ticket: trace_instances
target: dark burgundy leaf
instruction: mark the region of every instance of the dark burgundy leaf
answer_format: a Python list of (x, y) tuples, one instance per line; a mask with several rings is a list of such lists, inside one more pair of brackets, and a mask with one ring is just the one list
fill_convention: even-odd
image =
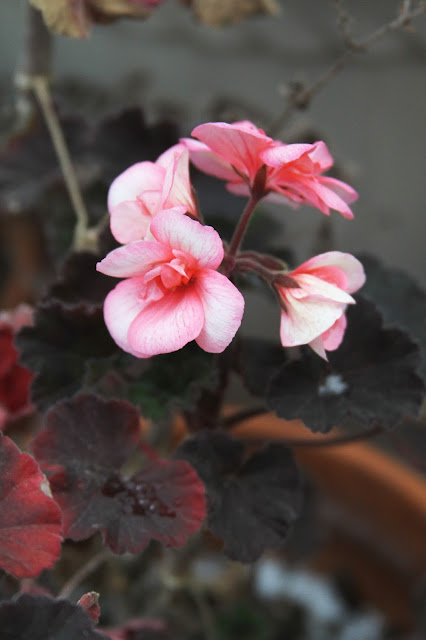
[[(135, 366), (135, 376), (127, 375), (128, 387), (127, 396), (131, 403), (138, 407), (145, 417), (155, 420), (162, 419), (177, 407), (189, 410), (194, 407), (202, 392), (213, 389), (218, 382), (217, 357), (200, 349), (194, 342), (177, 351), (169, 354), (158, 355), (147, 363), (140, 362), (140, 366)], [(142, 367), (144, 372), (138, 372)]]
[(95, 370), (92, 362), (104, 363), (108, 369), (110, 356), (118, 351), (105, 326), (101, 307), (89, 307), (83, 304), (71, 307), (66, 306), (59, 301), (52, 301), (40, 304), (36, 311), (33, 327), (26, 327), (19, 333), (16, 340), (20, 353), (22, 363), (36, 373), (31, 392), (33, 401), (39, 409), (44, 410), (62, 398), (72, 396), (84, 387), (96, 383), (94, 379), (89, 379)]
[(207, 527), (216, 535), (224, 539), (224, 551), (230, 558), (244, 562), (254, 562), (265, 550), (282, 548), (291, 526), (297, 517), (301, 506), (301, 490), (299, 473), (289, 449), (282, 444), (270, 444), (246, 458), (243, 444), (222, 431), (211, 431), (199, 433), (183, 442), (175, 453), (176, 457), (185, 459), (194, 467), (206, 486), (208, 501)]
[(422, 361), (420, 369), (424, 377), (426, 377), (426, 291), (408, 274), (398, 269), (389, 268), (384, 265), (376, 258), (367, 254), (362, 254), (358, 256), (364, 267), (367, 278), (366, 283), (363, 288), (363, 294), (371, 299), (378, 307), (386, 323), (399, 327), (409, 332), (414, 340), (420, 343), (422, 355)]
[(37, 576), (43, 569), (52, 567), (59, 557), (62, 539), (61, 534), (61, 518), (59, 509), (53, 499), (46, 494), (48, 487), (46, 480), (32, 456), (21, 452), (9, 438), (0, 434), (0, 567), (19, 578)]
[(107, 545), (116, 553), (139, 552), (153, 538), (172, 546), (182, 546), (188, 537), (198, 529), (205, 515), (204, 488), (193, 469), (186, 462), (151, 459), (136, 473), (129, 477), (120, 474), (120, 469), (135, 450), (140, 439), (139, 414), (130, 404), (119, 401), (105, 401), (93, 395), (81, 395), (72, 400), (62, 402), (49, 412), (46, 418), (46, 429), (37, 436), (33, 444), (35, 455), (50, 481), (52, 492), (63, 513), (63, 526), (65, 535), (75, 540), (85, 539), (100, 529)]
[(241, 341), (238, 365), (239, 371), (245, 384), (250, 392), (257, 396), (263, 396), (266, 392), (271, 376), (287, 361), (285, 350), (280, 343), (260, 338), (248, 337), (242, 337)]
[(128, 108), (117, 115), (104, 119), (96, 129), (92, 145), (92, 153), (101, 166), (103, 178), (107, 187), (118, 175), (134, 163), (147, 160), (155, 161), (159, 155), (171, 146), (178, 142), (179, 135), (175, 125), (165, 122), (160, 122), (152, 126), (147, 126), (142, 110), (138, 108)]
[(106, 296), (109, 292), (117, 283), (117, 281), (101, 273), (96, 270), (96, 265), (104, 256), (98, 255), (85, 250), (80, 252), (72, 253), (67, 257), (62, 266), (60, 275), (57, 281), (50, 286), (46, 298), (46, 302), (53, 297), (68, 304), (77, 304), (83, 302), (87, 304), (99, 305), (103, 304)]
[(93, 622), (87, 614), (81, 607), (66, 600), (56, 600), (43, 596), (24, 594), (15, 601), (7, 601), (0, 604), (0, 640), (108, 640), (107, 636), (93, 629)]
[(342, 345), (335, 351), (328, 353), (328, 363), (306, 348), (299, 360), (284, 365), (273, 377), (267, 391), (267, 405), (284, 419), (300, 419), (314, 432), (327, 432), (334, 426), (340, 425), (350, 416), (365, 426), (379, 424), (388, 429), (396, 426), (405, 416), (417, 415), (423, 398), (424, 386), (416, 371), (420, 361), (419, 348), (405, 332), (392, 328), (384, 330), (381, 315), (372, 303), (360, 297), (356, 304), (347, 309), (348, 325)]
[[(15, 213), (35, 209), (44, 193), (51, 186), (62, 181), (62, 175), (55, 151), (49, 134), (40, 116), (36, 116), (25, 130), (11, 138), (6, 147), (0, 154), (0, 208), (4, 211)], [(87, 170), (89, 162), (86, 151), (87, 124), (82, 118), (73, 116), (61, 118), (61, 123), (70, 151), (73, 162), (79, 174)]]

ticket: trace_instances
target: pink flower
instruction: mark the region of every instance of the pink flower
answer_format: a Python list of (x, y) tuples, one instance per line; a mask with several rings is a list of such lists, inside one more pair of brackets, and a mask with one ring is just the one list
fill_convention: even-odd
[(227, 277), (216, 271), (222, 261), (224, 253), (222, 241), (213, 227), (205, 226), (174, 209), (159, 212), (151, 222), (152, 241), (147, 240), (132, 243), (111, 252), (97, 265), (97, 269), (105, 274), (126, 279), (121, 282), (108, 295), (105, 301), (104, 314), (106, 325), (116, 343), (124, 350), (141, 358), (178, 350), (194, 339), (207, 352), (220, 353), (229, 345), (240, 325), (244, 308), (244, 298)]
[(123, 244), (143, 239), (147, 236), (152, 218), (163, 209), (179, 207), (181, 213), (188, 213), (197, 218), (197, 208), (189, 177), (189, 153), (183, 144), (177, 144), (169, 149), (159, 157), (155, 163), (146, 161), (135, 164), (125, 171), (114, 180), (109, 190), (108, 199), (108, 207), (111, 217), (111, 230), (115, 238)]
[[(356, 303), (350, 294), (362, 287), (366, 279), (361, 263), (350, 254), (338, 252), (328, 252), (312, 258), (291, 272), (278, 279), (275, 285), (282, 306), (280, 334), (282, 344), (287, 347), (308, 344), (319, 355), (327, 360), (325, 352), (337, 349), (342, 341), (346, 326), (345, 312), (347, 305)], [(292, 287), (293, 282), (297, 285)]]
[(208, 123), (197, 127), (191, 132), (199, 141), (188, 139), (182, 141), (189, 148), (191, 161), (202, 171), (227, 181), (227, 189), (238, 195), (249, 195), (253, 192), (269, 200), (292, 205), (307, 204), (316, 207), (329, 216), (330, 208), (339, 211), (345, 217), (352, 219), (353, 215), (348, 205), (357, 199), (357, 193), (346, 183), (321, 174), (333, 165), (333, 160), (324, 142), (317, 142), (313, 144), (286, 144), (272, 139), (250, 122), (245, 121), (232, 124), (220, 123)]
[(6, 427), (14, 420), (29, 413), (33, 410), (30, 400), (30, 384), (34, 374), (26, 368), (18, 364), (18, 354), (14, 345), (14, 335), (21, 327), (32, 324), (32, 309), (23, 303), (14, 310), (0, 313), (0, 430)]
[(273, 139), (269, 137), (252, 123), (247, 120), (230, 124), (222, 122), (202, 124), (198, 126), (192, 131), (192, 135), (200, 140), (186, 139), (182, 140), (189, 150), (191, 160), (195, 166), (204, 172), (227, 181), (227, 186), (232, 192), (235, 186), (241, 187), (241, 194), (248, 195), (255, 184), (256, 177), (265, 163), (261, 157), (261, 153), (275, 144)]

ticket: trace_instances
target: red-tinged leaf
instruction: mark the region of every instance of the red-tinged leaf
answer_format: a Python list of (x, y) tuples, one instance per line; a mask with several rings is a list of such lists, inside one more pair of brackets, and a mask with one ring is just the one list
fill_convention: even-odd
[(61, 402), (48, 413), (46, 420), (46, 429), (37, 436), (33, 445), (35, 455), (50, 481), (52, 492), (62, 511), (64, 532), (67, 537), (78, 541), (87, 538), (97, 531), (102, 531), (106, 545), (116, 553), (139, 552), (154, 538), (170, 546), (181, 546), (200, 526), (205, 514), (204, 487), (192, 467), (184, 461), (171, 461), (163, 459), (149, 460), (142, 469), (130, 477), (120, 474), (120, 469), (134, 451), (140, 439), (139, 414), (130, 404), (119, 401), (105, 401), (94, 395), (80, 395), (69, 401)]
[(92, 620), (96, 623), (98, 622), (100, 615), (99, 594), (95, 592), (88, 592), (81, 597), (77, 603), (77, 604), (83, 608)]
[(32, 309), (25, 305), (20, 305), (15, 310), (0, 313), (0, 430), (7, 426), (9, 422), (33, 410), (30, 400), (30, 385), (33, 375), (28, 369), (18, 364), (18, 353), (14, 344), (14, 339), (16, 331), (32, 322)]
[(165, 621), (153, 618), (137, 618), (128, 621), (119, 627), (103, 630), (111, 640), (176, 640), (176, 636), (172, 635)]
[(93, 629), (93, 622), (87, 614), (81, 607), (66, 600), (56, 600), (43, 596), (24, 594), (15, 601), (8, 601), (0, 603), (0, 640), (109, 640), (107, 636), (100, 632)]
[(53, 499), (46, 495), (43, 484), (47, 485), (46, 480), (32, 457), (25, 453), (21, 453), (14, 443), (8, 437), (0, 435), (0, 567), (18, 578), (36, 576), (44, 569), (52, 567), (59, 557), (62, 539), (60, 511)]

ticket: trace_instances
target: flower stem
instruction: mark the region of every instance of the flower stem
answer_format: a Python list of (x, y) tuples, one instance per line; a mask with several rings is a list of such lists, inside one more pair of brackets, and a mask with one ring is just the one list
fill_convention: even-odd
[(68, 581), (64, 584), (57, 597), (59, 599), (65, 599), (69, 598), (73, 591), (92, 573), (112, 555), (109, 549), (103, 549), (95, 555), (86, 563), (75, 572)]
[(250, 220), (256, 206), (261, 198), (251, 195), (241, 216), (235, 229), (227, 252), (228, 256), (235, 257), (236, 254), (241, 244), (247, 229)]

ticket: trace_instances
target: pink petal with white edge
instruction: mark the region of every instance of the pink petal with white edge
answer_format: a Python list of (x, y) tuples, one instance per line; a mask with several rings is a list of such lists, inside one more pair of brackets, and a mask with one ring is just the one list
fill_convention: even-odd
[(305, 300), (307, 296), (311, 299), (320, 300), (331, 301), (344, 304), (354, 304), (355, 300), (347, 293), (336, 286), (313, 275), (305, 273), (295, 274), (292, 271), (289, 275), (295, 279), (300, 288), (291, 290), (291, 294), (293, 298)]
[(129, 343), (127, 336), (129, 328), (133, 321), (144, 307), (147, 304), (141, 295), (145, 290), (146, 286), (142, 278), (131, 278), (118, 283), (116, 287), (107, 295), (104, 305), (104, 315), (105, 323), (112, 337), (119, 347), (125, 351), (139, 357), (147, 357), (134, 350)]
[(344, 313), (329, 329), (322, 334), (322, 339), (324, 347), (327, 351), (333, 351), (337, 349), (342, 342), (347, 325), (347, 319)]
[(113, 277), (126, 278), (138, 276), (142, 276), (150, 270), (157, 264), (170, 261), (174, 257), (169, 247), (157, 242), (145, 241), (140, 241), (128, 244), (111, 251), (96, 267), (100, 272)]
[(328, 361), (326, 351), (332, 351), (337, 349), (340, 345), (343, 339), (345, 330), (347, 325), (346, 315), (344, 313), (331, 327), (318, 337), (311, 341), (309, 345), (319, 356)]
[(318, 299), (313, 299), (309, 297), (301, 300), (294, 298), (287, 289), (285, 297), (286, 311), (283, 310), (281, 314), (280, 335), (282, 344), (286, 347), (302, 345), (309, 343), (329, 329), (344, 312), (346, 305), (337, 302)]
[(156, 240), (170, 247), (184, 252), (195, 259), (199, 268), (207, 268), (216, 269), (222, 261), (224, 253), (222, 240), (217, 232), (211, 226), (204, 226), (197, 221), (177, 213), (173, 210), (165, 210), (158, 213), (153, 220), (151, 224), (150, 231)]
[(128, 340), (133, 351), (148, 356), (172, 352), (180, 349), (199, 335), (204, 323), (204, 313), (202, 304), (193, 285), (178, 287), (175, 291), (170, 290), (163, 298), (146, 306), (137, 316), (132, 323), (128, 332)]
[(317, 255), (305, 262), (292, 272), (292, 274), (304, 273), (309, 272), (315, 275), (315, 270), (330, 266), (341, 270), (345, 273), (347, 280), (345, 290), (351, 294), (355, 292), (364, 285), (366, 278), (362, 264), (355, 257), (350, 254), (337, 251), (333, 251)]
[(197, 208), (193, 193), (189, 175), (189, 150), (182, 144), (176, 145), (173, 157), (169, 165), (166, 170), (161, 199), (162, 209), (167, 209), (179, 205), (185, 206), (186, 211), (198, 217)]
[(110, 221), (111, 232), (118, 242), (125, 244), (143, 239), (145, 236), (152, 218), (142, 211), (141, 205), (136, 201), (127, 201), (119, 204), (112, 208), (110, 212), (111, 216)]
[(188, 149), (191, 162), (200, 170), (207, 174), (224, 180), (231, 181), (236, 179), (240, 179), (238, 175), (232, 168), (230, 164), (213, 152), (203, 143), (197, 140), (186, 138), (181, 141)]
[(248, 121), (230, 124), (222, 122), (208, 123), (197, 126), (192, 132), (192, 135), (206, 144), (209, 148), (243, 173), (247, 173), (250, 179), (254, 179), (255, 175), (263, 162), (260, 157), (260, 153), (269, 146), (273, 145), (274, 141)]
[(233, 339), (241, 323), (244, 309), (244, 298), (240, 292), (227, 277), (215, 271), (206, 270), (198, 273), (195, 285), (204, 309), (205, 319), (203, 328), (196, 341), (201, 348), (208, 352), (215, 353), (222, 353)]
[(111, 185), (108, 194), (108, 210), (111, 211), (113, 207), (124, 201), (135, 200), (144, 190), (161, 190), (164, 178), (165, 172), (164, 168), (148, 161), (144, 161), (131, 166), (116, 178)]
[(320, 336), (308, 343), (308, 344), (315, 353), (322, 358), (327, 361), (328, 361), (327, 355), (323, 344), (322, 336)]
[(271, 167), (278, 168), (282, 167), (282, 165), (296, 161), (303, 155), (311, 151), (312, 151), (313, 145), (309, 144), (289, 144), (287, 145), (282, 143), (267, 149), (261, 152), (260, 156), (265, 164)]

